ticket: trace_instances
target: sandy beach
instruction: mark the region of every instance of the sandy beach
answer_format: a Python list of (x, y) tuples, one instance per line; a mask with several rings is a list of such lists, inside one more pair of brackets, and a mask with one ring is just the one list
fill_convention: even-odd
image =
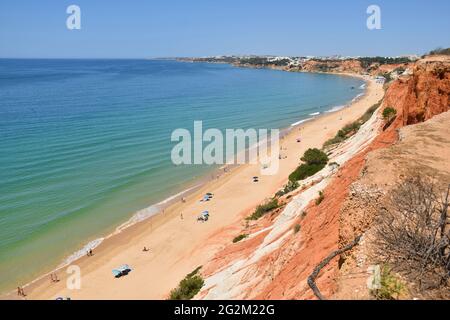
[[(66, 268), (56, 271), (60, 282), (51, 282), (48, 275), (24, 288), (26, 295), (25, 299), (54, 299), (58, 297), (69, 297), (76, 300), (81, 299), (165, 299), (171, 291), (186, 274), (207, 262), (218, 250), (231, 243), (232, 239), (238, 234), (245, 217), (251, 213), (257, 205), (274, 195), (287, 181), (288, 175), (298, 166), (300, 157), (308, 148), (319, 147), (347, 123), (355, 120), (383, 97), (384, 91), (382, 85), (369, 78), (364, 78), (367, 82), (365, 95), (345, 108), (332, 113), (325, 113), (314, 119), (295, 126), (280, 142), (282, 159), (278, 173), (272, 176), (261, 176), (259, 165), (242, 165), (222, 174), (219, 178), (209, 182), (186, 197), (185, 202), (179, 201), (170, 205), (160, 214), (130, 227), (118, 234), (107, 239), (96, 248), (93, 256), (82, 258), (73, 263), (79, 266), (81, 271), (81, 290), (67, 290), (66, 285), (67, 275)], [(113, 277), (111, 270), (126, 263), (134, 269), (126, 276), (117, 279)], [(197, 216), (204, 210), (210, 211), (210, 219), (205, 223), (197, 222)], [(207, 191), (215, 194), (210, 202), (199, 202)], [(260, 176), (259, 183), (253, 182), (252, 176)], [(5, 298), (17, 298), (15, 292)], [(149, 248), (147, 252), (142, 251), (144, 247)], [(299, 135), (302, 140), (297, 142)]]

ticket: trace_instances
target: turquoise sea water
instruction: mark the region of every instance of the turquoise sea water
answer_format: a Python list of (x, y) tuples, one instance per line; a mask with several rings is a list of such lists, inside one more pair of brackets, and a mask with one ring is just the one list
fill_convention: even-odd
[(347, 103), (361, 92), (362, 81), (354, 78), (320, 74), (291, 73), (278, 71), (234, 68), (230, 65), (140, 60), (0, 60), (0, 292), (25, 283), (53, 267), (88, 242), (109, 233), (139, 210), (151, 206), (180, 191), (211, 168), (204, 166), (173, 166), (170, 160), (170, 152), (174, 144), (170, 140), (171, 132), (177, 128), (193, 129), (193, 120), (203, 120), (204, 128), (283, 128), (302, 119), (309, 118), (311, 113), (322, 112)]

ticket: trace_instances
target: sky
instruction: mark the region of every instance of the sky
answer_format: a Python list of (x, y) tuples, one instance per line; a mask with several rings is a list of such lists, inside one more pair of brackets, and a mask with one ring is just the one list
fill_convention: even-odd
[[(0, 58), (145, 58), (158, 57), (262, 54), (294, 56), (318, 55), (383, 56), (394, 56), (408, 54), (422, 54), (437, 47), (450, 47), (450, 0), (347, 0), (343, 1), (323, 0), (308, 1), (294, 0), (230, 0), (224, 1), (202, 0), (50, 0), (0, 0)], [(67, 7), (73, 4), (81, 8), (81, 30), (70, 30), (66, 27)], [(366, 25), (368, 5), (379, 5), (381, 12), (381, 30), (369, 30)]]

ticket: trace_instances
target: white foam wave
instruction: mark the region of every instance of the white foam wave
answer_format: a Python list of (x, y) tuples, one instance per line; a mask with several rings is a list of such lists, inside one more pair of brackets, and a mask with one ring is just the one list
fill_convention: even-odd
[(74, 261), (80, 258), (85, 255), (86, 255), (89, 250), (93, 250), (101, 244), (105, 238), (98, 238), (88, 243), (81, 249), (75, 252), (64, 260), (62, 264), (58, 267), (58, 269), (68, 265), (72, 263)]
[(316, 112), (308, 114), (311, 116), (315, 116), (320, 114), (320, 112)]
[(185, 190), (169, 197), (155, 205), (150, 206), (144, 209), (138, 211), (127, 221), (118, 227), (114, 233), (115, 234), (122, 232), (125, 229), (135, 224), (145, 220), (161, 212), (162, 207), (171, 201), (196, 188), (200, 186), (199, 184)]
[(127, 221), (116, 228), (116, 231), (113, 233), (116, 234), (121, 232), (125, 229), (137, 223), (147, 219), (153, 216), (159, 212), (160, 212), (160, 210), (157, 205), (154, 205), (138, 211)]
[(365, 94), (363, 93), (358, 94), (355, 98), (353, 98), (352, 102), (356, 101), (357, 100)]
[(312, 120), (314, 118), (306, 118), (308, 119), (304, 119), (296, 122), (292, 124), (291, 123), (291, 127), (293, 127), (308, 121)]
[(325, 111), (328, 113), (335, 112), (340, 110), (346, 107), (344, 106), (346, 105), (341, 105), (339, 106), (335, 106), (331, 108), (332, 109)]

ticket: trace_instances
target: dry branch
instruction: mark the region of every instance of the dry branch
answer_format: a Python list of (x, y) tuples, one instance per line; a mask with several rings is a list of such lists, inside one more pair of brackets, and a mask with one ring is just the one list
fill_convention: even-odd
[(310, 276), (308, 277), (307, 282), (310, 287), (316, 296), (319, 300), (325, 300), (325, 299), (318, 288), (315, 282), (315, 281), (321, 270), (322, 269), (335, 257), (349, 250), (350, 250), (358, 244), (362, 236), (362, 235), (357, 236), (354, 241), (342, 248), (333, 252), (329, 255), (316, 266)]

